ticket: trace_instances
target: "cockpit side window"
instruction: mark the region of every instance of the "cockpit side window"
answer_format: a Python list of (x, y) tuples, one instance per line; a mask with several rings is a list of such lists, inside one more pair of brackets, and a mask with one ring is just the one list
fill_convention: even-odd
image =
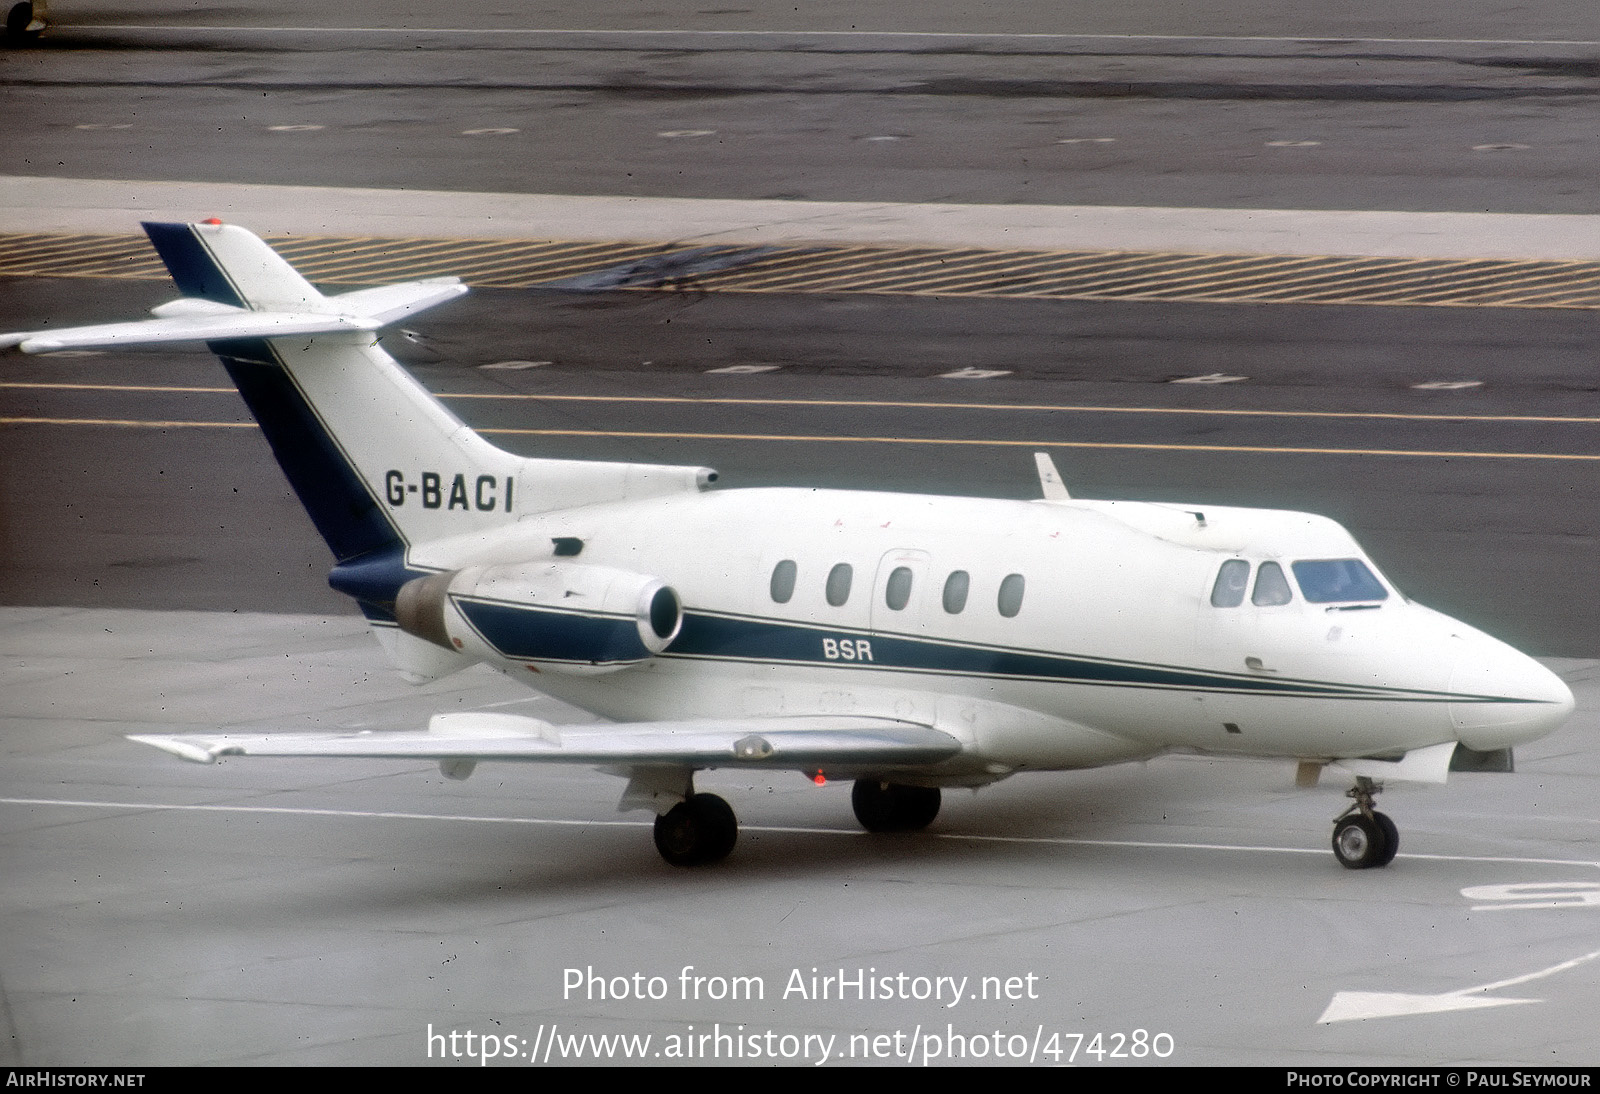
[(1337, 559), (1333, 560), (1306, 560), (1293, 562), (1291, 566), (1304, 598), (1310, 603), (1336, 603), (1381, 601), (1388, 598), (1388, 591), (1365, 564), (1360, 559)]
[(1212, 606), (1226, 608), (1238, 607), (1243, 601), (1248, 584), (1250, 564), (1245, 560), (1233, 559), (1223, 563), (1219, 571), (1212, 590), (1210, 600)]
[(1252, 597), (1252, 603), (1257, 606), (1276, 606), (1289, 603), (1292, 598), (1292, 592), (1282, 569), (1276, 562), (1263, 562), (1259, 567)]

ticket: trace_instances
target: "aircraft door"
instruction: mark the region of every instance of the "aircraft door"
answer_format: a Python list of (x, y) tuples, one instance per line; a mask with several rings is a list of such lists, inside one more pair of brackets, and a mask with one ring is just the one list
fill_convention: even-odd
[(875, 575), (870, 615), (870, 628), (875, 631), (920, 635), (927, 627), (927, 607), (930, 603), (930, 564), (927, 552), (908, 549), (887, 551), (881, 558)]

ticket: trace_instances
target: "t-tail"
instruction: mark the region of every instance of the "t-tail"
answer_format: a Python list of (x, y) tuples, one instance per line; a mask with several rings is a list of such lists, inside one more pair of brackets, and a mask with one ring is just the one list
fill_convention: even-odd
[(708, 468), (525, 458), (500, 450), (469, 429), (377, 344), (380, 329), (468, 291), (456, 278), (431, 279), (325, 296), (252, 232), (214, 220), (195, 224), (145, 223), (144, 229), (184, 296), (152, 310), (156, 318), (135, 322), (0, 336), (0, 347), (17, 345), (26, 353), (203, 340), (218, 355), (263, 431), (282, 469), (335, 558), (330, 584), (356, 598), (371, 620), (389, 622), (399, 585), (426, 572), (408, 565), (409, 548), (433, 540), (489, 531), (529, 514), (705, 488), (716, 476)]

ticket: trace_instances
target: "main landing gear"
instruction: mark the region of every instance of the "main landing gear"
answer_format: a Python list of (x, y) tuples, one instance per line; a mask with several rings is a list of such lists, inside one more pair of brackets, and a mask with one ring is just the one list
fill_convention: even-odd
[(1336, 820), (1332, 841), (1333, 850), (1341, 865), (1349, 869), (1363, 869), (1388, 865), (1396, 857), (1399, 841), (1398, 829), (1387, 815), (1373, 810), (1374, 798), (1382, 787), (1367, 776), (1358, 776), (1354, 787), (1346, 793), (1355, 803)]
[(725, 800), (715, 794), (695, 793), (657, 818), (654, 827), (654, 838), (657, 849), (665, 861), (674, 866), (687, 867), (710, 864), (726, 857), (732, 850), (737, 839), (738, 827), (734, 812)]
[(936, 787), (921, 787), (864, 779), (855, 781), (852, 792), (852, 806), (858, 820), (869, 832), (909, 832), (923, 829), (935, 819), (941, 807), (941, 791)]
[[(738, 824), (730, 804), (716, 794), (692, 793), (664, 814), (658, 815), (654, 825), (654, 840), (661, 857), (671, 865), (685, 867), (708, 865), (727, 857), (737, 842)], [(856, 780), (852, 793), (853, 810), (862, 826), (872, 832), (909, 832), (923, 829), (935, 819), (941, 807), (941, 790), (872, 780)]]
[(5, 40), (7, 45), (20, 45), (31, 44), (46, 27), (47, 12), (45, 2), (20, 2), (11, 4), (6, 10), (5, 19)]

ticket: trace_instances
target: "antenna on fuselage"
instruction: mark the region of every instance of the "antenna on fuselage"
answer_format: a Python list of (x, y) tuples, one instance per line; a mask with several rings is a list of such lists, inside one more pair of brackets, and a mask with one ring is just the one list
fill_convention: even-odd
[(1036, 452), (1034, 455), (1041, 486), (1045, 500), (1054, 501), (1064, 501), (1071, 500), (1071, 496), (1050, 455), (1044, 452)]

